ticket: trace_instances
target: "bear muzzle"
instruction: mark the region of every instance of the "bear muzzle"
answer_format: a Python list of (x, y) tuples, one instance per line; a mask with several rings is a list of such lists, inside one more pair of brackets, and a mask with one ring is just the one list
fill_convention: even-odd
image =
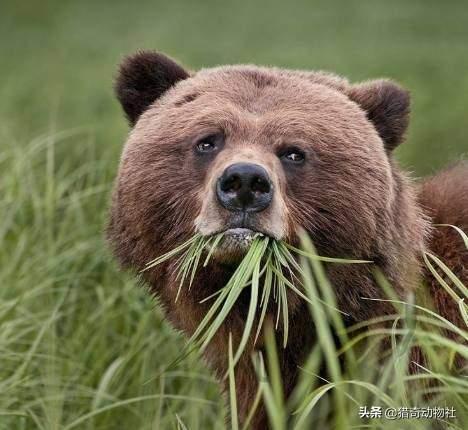
[(279, 240), (285, 238), (286, 228), (287, 212), (279, 183), (278, 176), (267, 161), (261, 158), (260, 154), (249, 148), (249, 153), (226, 154), (209, 173), (206, 185), (199, 195), (201, 209), (195, 220), (195, 227), (197, 232), (205, 236), (210, 236), (222, 232), (225, 236), (223, 243), (215, 257), (223, 257), (231, 260), (244, 254), (248, 249), (253, 238), (260, 234)]

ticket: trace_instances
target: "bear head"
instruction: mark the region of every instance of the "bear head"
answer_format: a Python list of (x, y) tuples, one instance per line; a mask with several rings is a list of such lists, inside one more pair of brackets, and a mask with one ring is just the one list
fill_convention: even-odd
[[(305, 229), (322, 255), (373, 260), (397, 287), (412, 277), (416, 263), (415, 253), (422, 248), (426, 226), (414, 198), (411, 184), (395, 165), (391, 152), (402, 142), (408, 124), (409, 108), (409, 93), (390, 80), (377, 80), (354, 85), (337, 76), (320, 72), (295, 71), (246, 65), (217, 67), (192, 73), (169, 58), (157, 52), (140, 52), (126, 58), (122, 63), (115, 84), (116, 93), (132, 128), (124, 148), (114, 194), (108, 234), (122, 265), (140, 270), (151, 260), (188, 239), (196, 232), (207, 236), (224, 231), (226, 239), (214, 257), (212, 273), (220, 266), (234, 264), (242, 256), (255, 233), (295, 243), (301, 230)], [(328, 268), (328, 274), (337, 286), (339, 301), (351, 309), (359, 309), (362, 295), (377, 294), (370, 267), (343, 266)], [(158, 268), (156, 273), (146, 274), (151, 283), (166, 282), (171, 271)]]

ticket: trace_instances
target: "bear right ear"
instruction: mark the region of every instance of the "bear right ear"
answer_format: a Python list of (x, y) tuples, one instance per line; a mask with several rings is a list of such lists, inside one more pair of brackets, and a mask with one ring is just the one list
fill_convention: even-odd
[(156, 100), (180, 80), (184, 80), (190, 76), (188, 72), (174, 61), (165, 55), (152, 51), (141, 51), (126, 57), (120, 65), (119, 71), (114, 86), (117, 97), (128, 119), (131, 126), (135, 124), (142, 113)]
[(347, 93), (350, 99), (354, 101), (365, 111), (368, 118), (374, 125), (382, 140), (387, 151), (392, 151), (403, 141), (405, 132), (408, 126), (410, 109), (410, 99), (409, 92), (393, 82), (388, 80), (375, 80), (351, 86)]

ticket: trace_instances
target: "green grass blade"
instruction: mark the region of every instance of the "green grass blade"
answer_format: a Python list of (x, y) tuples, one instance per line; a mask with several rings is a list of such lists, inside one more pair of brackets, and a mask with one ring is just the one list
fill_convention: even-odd
[(464, 243), (466, 248), (468, 249), (468, 235), (460, 228), (454, 225), (448, 224), (435, 224), (435, 226), (440, 227), (450, 227), (454, 229), (458, 232), (462, 239)]
[(434, 277), (439, 283), (448, 293), (452, 298), (452, 299), (458, 303), (461, 299), (457, 294), (445, 281), (439, 274), (429, 260), (427, 256), (427, 253), (423, 253), (423, 259), (426, 265), (427, 266)]
[(279, 290), (280, 296), (280, 301), (282, 302), (283, 316), (283, 329), (284, 333), (283, 340), (283, 348), (286, 348), (288, 340), (289, 330), (289, 319), (288, 310), (287, 295), (286, 288), (285, 284), (281, 284), (280, 291)]
[(196, 234), (188, 240), (172, 250), (166, 253), (147, 263), (146, 267), (142, 270), (145, 271), (153, 267), (157, 266), (183, 251), (185, 249), (189, 247), (194, 242), (199, 239), (200, 235)]
[(314, 253), (303, 250), (293, 246), (293, 245), (286, 243), (285, 242), (285, 246), (289, 249), (300, 255), (307, 257), (312, 260), (332, 263), (343, 264), (369, 264), (374, 262), (370, 260), (351, 259), (337, 258), (320, 256)]
[(205, 260), (203, 264), (203, 267), (206, 267), (208, 264), (210, 260), (212, 255), (218, 246), (222, 239), (223, 239), (224, 235), (223, 233), (219, 233), (215, 238), (213, 244), (212, 244), (210, 249)]
[(233, 365), (237, 364), (238, 361), (243, 353), (248, 340), (251, 334), (257, 308), (259, 288), (259, 286), (260, 258), (256, 263), (252, 276), (251, 295), (249, 308), (242, 337), (233, 360)]
[(242, 427), (242, 430), (247, 430), (250, 428), (250, 424), (260, 404), (261, 399), (263, 394), (262, 391), (262, 387), (260, 383), (254, 399), (253, 403), (252, 401), (252, 406), (248, 414)]
[(256, 333), (254, 341), (254, 345), (257, 341), (263, 326), (264, 320), (269, 303), (272, 285), (272, 279), (273, 273), (271, 267), (271, 258), (267, 261), (267, 265), (265, 277), (262, 294), (262, 297), (260, 305), (261, 307), (261, 312)]
[(229, 333), (228, 358), (229, 389), (230, 405), (231, 427), (232, 430), (238, 430), (239, 426), (238, 421), (237, 400), (236, 395), (235, 369), (235, 364), (233, 356), (232, 335), (233, 334)]
[(461, 281), (452, 271), (448, 266), (447, 266), (436, 256), (428, 252), (424, 253), (435, 262), (439, 267), (459, 290), (464, 297), (464, 298), (468, 299), (468, 289)]
[(468, 327), (468, 317), (467, 306), (464, 301), (464, 299), (460, 299), (460, 300), (458, 303), (459, 309), (466, 326)]

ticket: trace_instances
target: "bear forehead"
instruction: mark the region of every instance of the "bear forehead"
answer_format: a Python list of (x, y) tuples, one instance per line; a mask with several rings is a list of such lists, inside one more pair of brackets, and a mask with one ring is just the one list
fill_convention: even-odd
[(266, 113), (276, 108), (301, 110), (314, 110), (314, 103), (319, 104), (321, 108), (328, 106), (335, 111), (339, 105), (348, 110), (356, 109), (358, 107), (344, 95), (347, 83), (345, 80), (333, 75), (317, 72), (303, 72), (253, 66), (226, 66), (201, 70), (190, 78), (179, 83), (170, 94), (171, 98), (182, 97), (175, 102), (180, 106), (185, 102), (191, 102), (205, 95), (229, 102), (248, 111), (255, 113)]

